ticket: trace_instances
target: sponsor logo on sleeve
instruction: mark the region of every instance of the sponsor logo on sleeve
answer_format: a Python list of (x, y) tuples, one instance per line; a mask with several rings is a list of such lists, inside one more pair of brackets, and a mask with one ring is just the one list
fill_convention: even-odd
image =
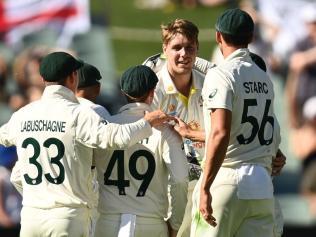
[(210, 93), (208, 98), (210, 99), (214, 98), (217, 93), (218, 89), (213, 89)]

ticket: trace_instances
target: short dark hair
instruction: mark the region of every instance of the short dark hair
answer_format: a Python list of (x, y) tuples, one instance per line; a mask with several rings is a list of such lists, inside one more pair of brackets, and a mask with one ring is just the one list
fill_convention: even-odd
[(246, 48), (251, 42), (253, 38), (253, 33), (251, 32), (247, 34), (236, 35), (232, 35), (220, 32), (220, 33), (223, 37), (223, 38), (228, 45), (239, 46), (245, 47)]

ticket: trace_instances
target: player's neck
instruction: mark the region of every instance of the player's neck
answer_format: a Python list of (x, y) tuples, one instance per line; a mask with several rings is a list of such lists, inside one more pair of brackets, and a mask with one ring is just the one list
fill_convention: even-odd
[(180, 93), (187, 97), (189, 96), (190, 91), (192, 83), (192, 74), (190, 73), (191, 74), (179, 75), (176, 77), (172, 77), (172, 79), (174, 83), (175, 86)]
[(225, 46), (227, 47), (223, 47), (223, 52), (222, 50), (223, 56), (225, 59), (231, 54), (237, 50), (240, 49), (232, 46)]

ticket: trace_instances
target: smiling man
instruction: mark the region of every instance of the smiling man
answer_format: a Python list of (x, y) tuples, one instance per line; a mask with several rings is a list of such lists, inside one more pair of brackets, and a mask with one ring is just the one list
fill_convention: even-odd
[[(177, 116), (190, 126), (190, 134), (183, 139), (184, 147), (186, 155), (189, 161), (197, 163), (201, 160), (204, 153), (204, 139), (205, 141), (202, 104), (201, 94), (205, 73), (203, 73), (194, 66), (197, 56), (199, 44), (198, 39), (198, 35), (199, 31), (196, 25), (187, 20), (181, 19), (177, 19), (165, 25), (161, 25), (163, 55), (167, 60), (158, 71), (156, 65), (153, 69), (156, 73), (159, 80), (156, 87), (152, 107), (155, 109), (160, 109), (168, 114)], [(190, 173), (190, 180), (188, 191), (188, 202), (183, 222), (178, 232), (178, 237), (186, 237), (190, 235), (191, 213), (191, 195), (196, 182)], [(205, 70), (213, 64), (205, 62)]]

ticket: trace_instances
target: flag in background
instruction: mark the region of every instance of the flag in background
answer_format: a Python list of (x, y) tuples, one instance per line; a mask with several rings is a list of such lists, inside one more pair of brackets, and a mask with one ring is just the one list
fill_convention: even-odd
[(72, 39), (75, 34), (86, 33), (90, 28), (90, 17), (89, 0), (0, 0), (0, 34), (5, 42), (9, 45), (13, 46), (19, 42), (25, 35), (41, 30), (48, 27), (51, 29), (56, 31), (59, 37), (56, 42), (57, 46), (66, 47), (71, 43)]

